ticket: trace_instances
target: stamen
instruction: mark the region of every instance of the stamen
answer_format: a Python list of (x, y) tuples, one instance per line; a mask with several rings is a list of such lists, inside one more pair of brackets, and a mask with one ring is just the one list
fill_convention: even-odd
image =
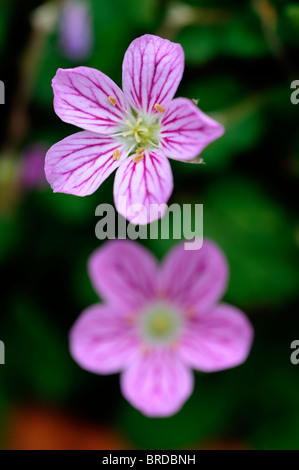
[(146, 149), (144, 148), (146, 147), (140, 147), (142, 148), (138, 148), (136, 151), (137, 154), (143, 153)]
[(160, 105), (161, 104), (156, 103), (154, 106), (154, 107), (158, 112), (163, 113), (165, 112), (165, 108)]
[(114, 97), (110, 96), (109, 95), (108, 100), (113, 106), (116, 106), (117, 102), (117, 101)]
[(134, 127), (129, 120), (126, 120), (126, 124), (134, 130)]
[[(146, 146), (147, 149), (148, 143), (150, 147), (159, 148), (157, 144), (159, 141), (159, 128), (160, 124), (159, 122), (159, 118), (156, 113), (155, 116), (148, 119), (145, 117), (131, 116), (131, 120), (130, 118), (125, 121), (126, 126), (121, 134), (124, 137), (130, 136), (130, 143), (135, 140), (135, 150), (140, 145)], [(142, 126), (142, 121), (145, 121)], [(152, 122), (153, 118), (155, 121)]]
[(125, 137), (129, 135), (134, 133), (134, 130), (130, 130), (132, 131), (128, 131), (124, 133), (122, 133), (122, 136)]
[(120, 153), (118, 149), (115, 149), (113, 153), (113, 160), (119, 160), (120, 156)]
[(138, 162), (143, 160), (144, 159), (144, 155), (141, 153), (139, 153), (139, 154), (133, 157), (133, 161), (134, 163), (138, 163)]

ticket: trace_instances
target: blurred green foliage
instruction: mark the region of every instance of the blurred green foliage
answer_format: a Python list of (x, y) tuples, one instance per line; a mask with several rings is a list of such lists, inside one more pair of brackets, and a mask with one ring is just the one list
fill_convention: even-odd
[[(57, 69), (85, 65), (100, 69), (121, 85), (121, 64), (126, 49), (134, 38), (145, 33), (157, 34), (182, 44), (186, 58), (186, 70), (177, 95), (199, 99), (199, 107), (222, 122), (226, 129), (225, 135), (206, 149), (202, 155), (207, 165), (195, 165), (172, 162), (175, 185), (171, 203), (204, 203), (204, 235), (213, 239), (224, 249), (230, 265), (231, 279), (225, 299), (245, 310), (254, 324), (256, 337), (251, 355), (243, 366), (216, 374), (197, 374), (194, 394), (177, 416), (166, 419), (148, 419), (132, 408), (120, 395), (117, 377), (99, 377), (82, 370), (72, 361), (68, 351), (68, 332), (75, 319), (86, 306), (98, 301), (88, 278), (86, 264), (89, 255), (100, 243), (95, 236), (95, 207), (102, 202), (112, 202), (113, 177), (109, 178), (94, 195), (84, 198), (52, 193), (48, 187), (27, 193), (19, 191), (12, 205), (7, 203), (0, 221), (0, 259), (3, 269), (0, 339), (6, 343), (7, 364), (0, 367), (0, 436), (4, 432), (6, 414), (18, 403), (25, 400), (57, 404), (95, 421), (112, 423), (130, 439), (133, 446), (158, 449), (198, 447), (209, 441), (231, 439), (259, 449), (299, 448), (298, 368), (290, 363), (290, 344), (299, 334), (298, 308), (299, 266), (298, 181), (299, 169), (298, 108), (290, 103), (290, 82), (298, 78), (299, 10), (297, 3), (279, 0), (256, 0), (239, 2), (232, 0), (165, 1), (161, 0), (90, 0), (95, 41), (93, 52), (84, 64), (65, 58), (60, 50), (57, 27), (43, 37), (40, 56), (37, 47), (30, 99), (27, 105), (28, 129), (13, 152), (19, 158), (26, 143), (42, 141), (49, 146), (77, 130), (65, 124), (54, 114), (51, 81)], [(31, 37), (30, 16), (43, 1), (1, 0), (0, 5), (0, 77), (7, 85), (7, 104), (1, 110), (1, 138), (5, 144), (12, 103), (18, 87), (19, 71)], [(176, 240), (143, 241), (161, 259)]]

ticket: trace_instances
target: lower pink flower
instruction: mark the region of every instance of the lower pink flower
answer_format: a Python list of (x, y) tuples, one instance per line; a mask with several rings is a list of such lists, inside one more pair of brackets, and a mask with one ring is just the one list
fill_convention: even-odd
[(197, 251), (185, 251), (183, 243), (177, 245), (168, 255), (160, 267), (151, 253), (136, 243), (126, 240), (111, 241), (93, 253), (89, 261), (89, 274), (94, 287), (106, 303), (93, 305), (83, 312), (71, 330), (70, 347), (72, 355), (81, 367), (94, 373), (107, 374), (121, 372), (121, 388), (124, 396), (131, 404), (147, 416), (156, 417), (169, 416), (177, 412), (192, 393), (194, 384), (192, 368), (206, 372), (212, 372), (234, 367), (244, 362), (249, 354), (253, 337), (253, 329), (247, 317), (236, 307), (218, 302), (225, 291), (228, 277), (228, 266), (222, 251), (211, 241), (205, 240), (201, 249)]

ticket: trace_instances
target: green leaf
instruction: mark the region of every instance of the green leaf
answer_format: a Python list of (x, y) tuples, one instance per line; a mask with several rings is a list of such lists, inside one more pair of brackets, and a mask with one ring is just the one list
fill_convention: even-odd
[(204, 26), (192, 25), (184, 28), (179, 32), (176, 38), (176, 42), (179, 42), (183, 47), (185, 54), (185, 59), (187, 64), (201, 64), (209, 61), (215, 58), (220, 53), (222, 45), (221, 36), (221, 27), (217, 26)]
[(3, 328), (6, 353), (5, 375), (13, 390), (26, 389), (39, 396), (53, 399), (67, 397), (74, 384), (76, 367), (69, 353), (67, 336), (63, 337), (55, 324), (28, 299), (19, 295), (15, 299), (12, 311), (5, 319)]
[(20, 221), (17, 217), (11, 216), (8, 218), (1, 217), (0, 221), (0, 260), (2, 261), (8, 258), (9, 256), (20, 242), (21, 238), (20, 236), (21, 232), (20, 225)]
[(67, 221), (70, 223), (75, 224), (83, 223), (92, 219), (94, 216), (95, 209), (97, 205), (93, 196), (80, 197), (61, 193), (53, 193), (51, 189), (47, 190), (39, 195), (39, 203), (43, 205), (45, 211), (49, 211), (57, 216), (59, 219)]
[(226, 26), (226, 30), (223, 43), (223, 51), (228, 55), (238, 56), (242, 58), (251, 57), (262, 57), (269, 54), (269, 48), (264, 36), (262, 28), (257, 18), (253, 17), (247, 11), (242, 16), (233, 18)]
[(182, 95), (192, 99), (198, 99), (197, 106), (202, 109), (207, 113), (232, 106), (232, 104), (244, 99), (244, 94), (248, 92), (247, 88), (240, 82), (240, 80), (230, 75), (222, 74), (211, 74), (208, 78), (202, 77), (198, 74), (194, 74), (188, 82), (183, 80), (181, 85), (182, 91)]
[[(242, 152), (252, 149), (258, 144), (263, 134), (265, 126), (265, 122), (260, 114), (254, 111), (246, 115), (240, 115), (239, 120), (228, 120), (225, 126), (225, 132), (222, 137), (211, 144), (202, 152), (201, 156), (207, 164), (207, 170), (209, 171), (215, 168), (220, 168), (227, 167), (231, 159), (236, 156), (240, 156)], [(215, 117), (217, 120), (217, 114)]]
[(285, 6), (284, 10), (285, 16), (291, 20), (296, 26), (299, 26), (299, 8), (298, 4), (294, 4), (296, 3), (292, 4), (289, 4)]
[(293, 298), (298, 291), (299, 285), (298, 249), (295, 244), (295, 226), (282, 206), (277, 202), (269, 197), (257, 184), (245, 179), (234, 179), (216, 183), (211, 186), (204, 201), (204, 235), (213, 239), (220, 244), (227, 256), (231, 272), (231, 276), (227, 294), (227, 300), (240, 305), (258, 305), (262, 303), (266, 305), (277, 305)]

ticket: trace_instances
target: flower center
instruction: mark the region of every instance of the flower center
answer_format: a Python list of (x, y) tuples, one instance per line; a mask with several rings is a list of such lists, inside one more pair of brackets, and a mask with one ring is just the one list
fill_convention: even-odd
[(159, 147), (160, 129), (160, 116), (156, 114), (150, 115), (145, 115), (137, 112), (131, 108), (131, 111), (127, 117), (126, 121), (120, 127), (115, 135), (120, 141), (122, 145), (125, 149), (128, 155), (139, 154), (139, 150), (146, 151)]
[(161, 343), (165, 344), (172, 343), (177, 337), (182, 325), (181, 317), (173, 306), (162, 303), (158, 303), (151, 306), (141, 315), (140, 322), (140, 327), (143, 338), (145, 338), (147, 342), (156, 344)]
[(133, 134), (137, 144), (141, 143), (141, 139), (142, 139), (146, 138), (146, 134), (150, 133), (149, 132), (149, 130), (147, 127), (143, 126), (140, 125), (142, 121), (142, 117), (139, 117), (136, 122), (137, 123), (133, 124), (128, 120), (126, 120), (126, 124), (132, 129), (126, 132), (122, 134), (124, 135), (122, 136), (126, 137), (132, 134)]

